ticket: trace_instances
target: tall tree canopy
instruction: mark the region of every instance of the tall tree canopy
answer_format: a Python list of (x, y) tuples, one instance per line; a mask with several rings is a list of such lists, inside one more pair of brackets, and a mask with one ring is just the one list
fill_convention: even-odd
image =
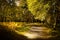
[(34, 1), (30, 0), (27, 0), (28, 7), (31, 12), (35, 17), (35, 19), (40, 19), (42, 22), (44, 20), (46, 15), (47, 15), (48, 10), (50, 9), (50, 5), (49, 5), (51, 1), (46, 2), (48, 3), (43, 3), (47, 0), (32, 0)]

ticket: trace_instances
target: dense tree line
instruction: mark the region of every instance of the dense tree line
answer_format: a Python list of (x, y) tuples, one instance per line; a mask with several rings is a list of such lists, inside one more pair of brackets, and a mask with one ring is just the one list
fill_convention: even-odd
[(0, 21), (5, 21), (3, 22), (7, 21), (5, 22), (12, 21), (28, 21), (28, 19), (31, 23), (33, 19), (33, 16), (29, 10), (28, 11), (27, 5), (25, 0), (11, 0), (13, 1), (9, 0), (1, 0), (0, 3), (0, 18), (1, 20)]
[(56, 3), (60, 0), (46, 0), (48, 1), (42, 0), (33, 0), (35, 1), (29, 0), (0, 0), (0, 21), (4, 21), (8, 22), (9, 21), (13, 21), (26, 22), (39, 22), (43, 21), (43, 23), (46, 22), (49, 24), (53, 24), (56, 25), (54, 24), (56, 20), (56, 16), (57, 12), (56, 13), (57, 8), (60, 9), (57, 7), (56, 9), (56, 6), (60, 3)]

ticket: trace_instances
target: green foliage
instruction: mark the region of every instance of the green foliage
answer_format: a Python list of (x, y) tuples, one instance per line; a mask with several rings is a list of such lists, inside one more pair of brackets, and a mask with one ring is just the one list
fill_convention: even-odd
[[(5, 1), (3, 0), (1, 2), (0, 0), (1, 4), (0, 2), (1, 6), (0, 4), (1, 9), (0, 7), (1, 12), (0, 10), (0, 16), (4, 18), (2, 18), (4, 22), (5, 20), (6, 22), (11, 21), (26, 21), (30, 19), (32, 22), (33, 15), (32, 15), (30, 11), (29, 13), (29, 10), (27, 8), (26, 1), (24, 0), (17, 1), (19, 0), (12, 1), (12, 6), (10, 2), (9, 4), (6, 0)], [(19, 2), (19, 6), (17, 6), (15, 2)]]
[[(27, 0), (27, 4), (29, 9), (31, 12), (35, 17), (35, 19), (38, 19), (42, 21), (46, 19), (45, 18), (49, 9), (50, 9), (50, 4), (49, 6), (50, 1), (49, 1), (46, 3), (44, 3), (44, 0)], [(45, 1), (46, 1), (47, 0), (45, 0)]]

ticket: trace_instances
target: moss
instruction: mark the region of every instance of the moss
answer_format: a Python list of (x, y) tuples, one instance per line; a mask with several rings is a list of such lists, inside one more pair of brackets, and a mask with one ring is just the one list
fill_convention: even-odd
[(22, 27), (16, 27), (16, 31), (17, 30), (21, 32), (27, 32), (28, 31), (30, 27), (28, 26), (24, 26)]

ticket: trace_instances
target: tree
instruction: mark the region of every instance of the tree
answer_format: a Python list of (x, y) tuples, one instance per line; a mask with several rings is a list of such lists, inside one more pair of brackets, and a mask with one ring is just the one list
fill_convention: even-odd
[(54, 19), (56, 18), (55, 15), (56, 17), (55, 12), (52, 11), (55, 11), (55, 3), (58, 1), (54, 0), (27, 0), (27, 3), (29, 11), (31, 11), (31, 12), (34, 16), (34, 18), (45, 22), (46, 23), (50, 25), (54, 25), (56, 20)]
[[(31, 20), (32, 21), (33, 14), (32, 17), (28, 16), (28, 14), (29, 16), (31, 12), (28, 11), (27, 5), (25, 0), (1, 0), (0, 3), (1, 1), (0, 5), (1, 3), (0, 8), (0, 10), (3, 10), (1, 11), (0, 12), (0, 14), (2, 21), (6, 22), (5, 21), (7, 22), (10, 21), (8, 22), (13, 21), (17, 21), (21, 22), (22, 21), (26, 22), (27, 20)], [(28, 17), (28, 18), (27, 19), (27, 17)]]
[(35, 19), (38, 19), (42, 21), (44, 20), (46, 16), (49, 9), (50, 9), (50, 4), (49, 6), (50, 1), (49, 1), (45, 4), (44, 5), (44, 0), (37, 0), (31, 1), (33, 0), (27, 0), (28, 7), (31, 12), (35, 17)]

